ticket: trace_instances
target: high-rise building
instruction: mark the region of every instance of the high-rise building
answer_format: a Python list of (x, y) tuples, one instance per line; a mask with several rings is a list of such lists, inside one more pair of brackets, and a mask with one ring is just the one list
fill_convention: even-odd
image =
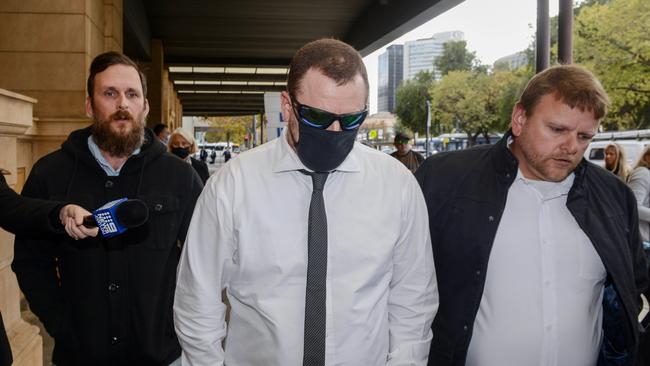
[(492, 68), (497, 69), (514, 70), (527, 65), (529, 60), (526, 52), (522, 51), (506, 56), (502, 57), (495, 61)]
[(464, 40), (464, 33), (461, 31), (452, 31), (435, 34), (430, 38), (406, 42), (403, 51), (403, 79), (408, 80), (413, 79), (416, 74), (421, 71), (433, 71), (437, 80), (441, 77), (440, 73), (434, 65), (434, 60), (438, 57), (442, 55), (445, 43), (453, 41), (460, 41)]
[(379, 56), (378, 69), (378, 112), (394, 112), (395, 106), (396, 91), (402, 80), (403, 74), (403, 45), (390, 45), (384, 53)]

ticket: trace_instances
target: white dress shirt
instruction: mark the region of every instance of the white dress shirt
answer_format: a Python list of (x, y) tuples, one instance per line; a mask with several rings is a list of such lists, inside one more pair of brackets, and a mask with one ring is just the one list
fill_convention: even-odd
[(558, 183), (525, 179), (520, 172), (508, 191), (508, 196), (489, 259), (484, 290), (474, 325), (466, 366), (502, 366), (506, 365), (529, 366), (595, 366), (602, 338), (602, 300), (606, 271), (590, 240), (580, 228), (566, 206), (567, 196), (574, 179), (573, 174)]
[[(302, 364), (307, 260), (307, 221), (312, 188), (311, 178), (297, 171), (305, 168), (287, 142), (285, 132), (281, 137), (241, 155), (220, 169), (207, 183), (197, 203), (179, 265), (174, 307), (175, 325), (183, 351), (183, 365), (242, 365), (289, 366)], [(343, 163), (328, 177), (324, 189), (328, 234), (326, 345), (326, 365), (426, 365), (432, 336), (430, 327), (438, 306), (438, 295), (429, 233), (427, 212), (421, 191), (412, 174), (398, 161), (386, 154), (357, 143)], [(231, 307), (229, 323), (225, 323), (226, 309), (221, 296), (224, 289)]]

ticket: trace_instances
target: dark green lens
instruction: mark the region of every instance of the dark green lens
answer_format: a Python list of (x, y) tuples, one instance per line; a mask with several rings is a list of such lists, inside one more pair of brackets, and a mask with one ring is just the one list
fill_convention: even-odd
[(353, 126), (361, 123), (362, 120), (365, 114), (365, 112), (361, 112), (361, 113), (354, 114), (345, 116), (340, 118), (340, 121), (343, 126)]
[(302, 117), (306, 119), (310, 122), (314, 124), (323, 126), (329, 124), (332, 120), (332, 114), (325, 111), (321, 111), (316, 109), (309, 108), (304, 106), (301, 109)]

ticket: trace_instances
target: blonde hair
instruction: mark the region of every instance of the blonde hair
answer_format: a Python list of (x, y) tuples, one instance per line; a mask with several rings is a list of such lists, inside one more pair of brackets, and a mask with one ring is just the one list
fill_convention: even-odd
[(613, 169), (610, 171), (613, 173), (624, 181), (626, 180), (629, 173), (630, 169), (627, 163), (624, 150), (619, 144), (615, 143), (611, 143), (606, 146), (605, 151), (605, 155), (608, 149), (613, 148), (616, 153), (616, 159), (614, 163)]
[(176, 128), (170, 136), (168, 144), (168, 150), (171, 151), (171, 147), (175, 140), (180, 137), (186, 140), (190, 145), (190, 154), (194, 154), (198, 151), (196, 141), (192, 135), (182, 128)]
[(634, 168), (644, 167), (645, 168), (650, 168), (650, 163), (649, 163), (645, 160), (646, 154), (647, 156), (650, 152), (650, 145), (645, 147), (637, 162), (636, 163)]

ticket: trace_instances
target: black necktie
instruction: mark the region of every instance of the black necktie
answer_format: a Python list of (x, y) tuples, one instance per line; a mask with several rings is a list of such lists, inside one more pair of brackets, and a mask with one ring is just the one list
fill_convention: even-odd
[(308, 260), (306, 290), (304, 338), (304, 347), (303, 366), (323, 366), (325, 362), (326, 310), (326, 285), (327, 263), (327, 221), (323, 196), (323, 189), (328, 173), (300, 171), (311, 176), (313, 187), (309, 211), (308, 226)]

